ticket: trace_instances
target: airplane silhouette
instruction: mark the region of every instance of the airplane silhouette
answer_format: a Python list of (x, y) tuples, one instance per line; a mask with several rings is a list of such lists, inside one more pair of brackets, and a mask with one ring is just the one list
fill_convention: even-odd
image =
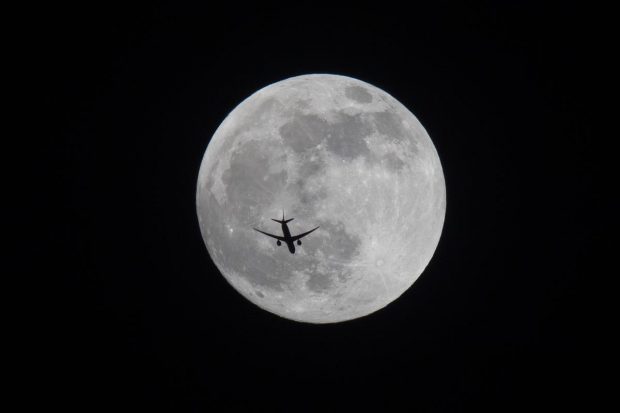
[(276, 246), (280, 246), (282, 241), (286, 243), (291, 254), (295, 254), (295, 247), (294, 243), (297, 242), (297, 246), (302, 244), (301, 239), (302, 238), (319, 228), (319, 226), (311, 230), (301, 234), (295, 236), (291, 236), (287, 223), (293, 220), (293, 218), (286, 220), (284, 219), (284, 210), (282, 220), (272, 219), (272, 220), (281, 224), (282, 228), (283, 236), (279, 236), (267, 233), (256, 228), (253, 229), (263, 234), (273, 238), (277, 239)]

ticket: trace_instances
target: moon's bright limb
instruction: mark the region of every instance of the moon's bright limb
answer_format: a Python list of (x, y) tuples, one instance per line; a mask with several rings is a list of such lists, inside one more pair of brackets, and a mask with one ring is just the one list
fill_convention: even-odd
[[(209, 144), (200, 168), (197, 191), (197, 212), (203, 237), (211, 257), (228, 282), (245, 297), (263, 309), (293, 320), (315, 323), (338, 322), (365, 316), (389, 304), (411, 286), (428, 264), (437, 246), (443, 226), (446, 205), (445, 184), (439, 157), (426, 131), (412, 113), (387, 93), (365, 82), (344, 76), (318, 74), (290, 78), (261, 89), (237, 106), (220, 125)], [(307, 236), (294, 255), (284, 246), (276, 247), (276, 240), (254, 231), (254, 227), (280, 236), (282, 228), (270, 218), (280, 218), (282, 211), (295, 220), (288, 224), (293, 236), (320, 225), (318, 230)]]

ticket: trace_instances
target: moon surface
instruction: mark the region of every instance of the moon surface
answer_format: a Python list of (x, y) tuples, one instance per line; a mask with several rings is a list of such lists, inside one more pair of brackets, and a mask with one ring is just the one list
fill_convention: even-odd
[[(332, 74), (315, 74), (288, 78), (257, 91), (237, 106), (220, 125), (209, 143), (200, 168), (197, 187), (197, 212), (201, 231), (210, 256), (226, 280), (243, 296), (263, 309), (292, 320), (313, 323), (334, 323), (365, 316), (386, 306), (409, 288), (425, 269), (438, 245), (445, 217), (446, 195), (444, 176), (437, 152), (428, 134), (414, 115), (385, 91), (357, 79)], [(256, 228), (277, 235), (282, 235), (281, 226), (270, 218), (281, 219), (282, 211), (295, 221), (288, 223), (292, 236), (321, 226), (303, 239), (295, 254), (289, 253), (285, 243), (278, 248), (276, 240), (252, 230)]]

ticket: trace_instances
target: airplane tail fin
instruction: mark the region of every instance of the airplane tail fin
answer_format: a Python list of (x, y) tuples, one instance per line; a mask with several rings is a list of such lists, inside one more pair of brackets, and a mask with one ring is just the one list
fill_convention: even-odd
[(290, 221), (294, 220), (294, 218), (290, 218), (292, 219), (285, 220), (284, 211), (283, 212), (282, 220), (272, 219), (274, 221), (282, 224), (290, 222)]
[(287, 223), (295, 219), (293, 218), (285, 220), (283, 220), (271, 219), (274, 221), (282, 224), (283, 223)]
[(273, 218), (270, 219), (273, 221), (275, 221), (280, 223), (281, 224), (287, 224), (285, 223), (290, 222), (296, 218), (294, 218), (281, 220)]

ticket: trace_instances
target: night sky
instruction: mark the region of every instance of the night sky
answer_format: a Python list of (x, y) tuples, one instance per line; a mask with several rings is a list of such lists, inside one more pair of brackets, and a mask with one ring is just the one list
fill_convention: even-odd
[[(54, 170), (46, 174), (49, 195), (59, 196), (49, 235), (51, 302), (41, 310), (46, 329), (39, 342), (36, 397), (64, 411), (219, 411), (216, 406), (256, 411), (349, 411), (355, 408), (423, 412), (558, 410), (590, 404), (584, 287), (590, 274), (590, 245), (601, 225), (582, 219), (597, 198), (592, 189), (593, 116), (590, 94), (595, 60), (587, 5), (525, 1), (397, 6), (375, 1), (372, 7), (327, 5), (291, 1), (275, 8), (257, 4), (250, 8), (231, 2), (225, 8), (160, 2), (117, 6), (109, 3), (50, 5), (38, 12), (37, 55), (46, 89), (40, 103), (56, 113), (50, 126)], [(272, 82), (307, 73), (334, 73), (361, 79), (390, 93), (414, 113), (430, 134), (442, 162), (447, 188), (447, 212), (442, 238), (430, 264), (412, 288), (387, 307), (367, 317), (331, 326), (296, 323), (259, 309), (236, 292), (219, 273), (207, 253), (197, 222), (195, 198), (198, 169), (209, 140), (226, 115), (247, 96)]]

